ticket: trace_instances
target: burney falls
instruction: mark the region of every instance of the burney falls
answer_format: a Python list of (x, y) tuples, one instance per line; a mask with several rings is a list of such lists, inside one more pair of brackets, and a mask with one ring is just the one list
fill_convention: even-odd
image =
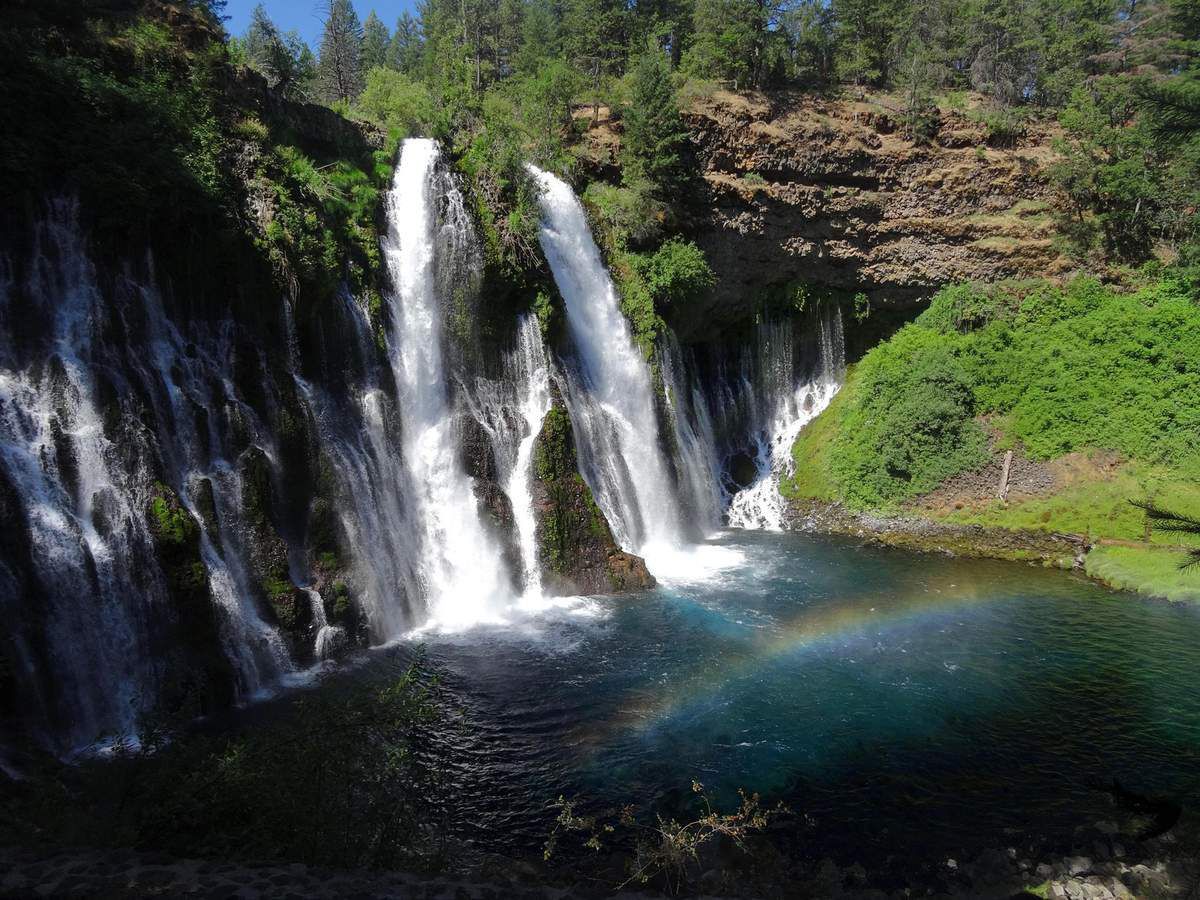
[(0, 897), (485, 898), (646, 897), (1200, 898), (1200, 6), (1178, 0), (8, 0), (0, 21)]

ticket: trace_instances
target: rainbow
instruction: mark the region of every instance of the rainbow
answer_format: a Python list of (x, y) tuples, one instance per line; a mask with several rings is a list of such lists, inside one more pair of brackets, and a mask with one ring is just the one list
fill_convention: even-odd
[(641, 689), (629, 692), (616, 714), (588, 731), (583, 744), (592, 746), (601, 745), (614, 733), (648, 729), (683, 710), (689, 705), (709, 697), (730, 681), (749, 675), (783, 657), (848, 636), (868, 628), (885, 628), (923, 616), (976, 606), (995, 601), (1001, 594), (984, 590), (984, 584), (962, 584), (946, 578), (940, 587), (932, 584), (906, 594), (875, 593), (820, 603), (770, 631), (764, 639), (732, 649), (720, 661), (663, 690)]

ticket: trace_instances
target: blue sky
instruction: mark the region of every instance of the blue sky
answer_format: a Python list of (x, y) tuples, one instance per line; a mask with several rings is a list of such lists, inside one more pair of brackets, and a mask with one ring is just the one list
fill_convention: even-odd
[[(261, 0), (269, 16), (282, 31), (297, 30), (314, 51), (318, 48), (323, 20), (320, 10), (322, 0)], [(351, 0), (362, 21), (373, 9), (391, 31), (402, 12), (407, 9), (415, 16), (417, 0)], [(231, 35), (240, 35), (247, 29), (252, 11), (260, 0), (228, 0), (225, 13), (230, 19), (224, 24)]]

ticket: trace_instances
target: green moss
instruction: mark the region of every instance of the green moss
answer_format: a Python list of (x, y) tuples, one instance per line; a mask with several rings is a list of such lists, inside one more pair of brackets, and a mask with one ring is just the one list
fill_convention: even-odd
[(195, 540), (198, 536), (199, 530), (198, 525), (188, 511), (182, 507), (174, 493), (164, 484), (158, 483), (150, 503), (150, 521), (153, 534), (156, 540), (163, 544), (183, 547)]
[(263, 579), (261, 587), (281, 627), (287, 630), (293, 630), (300, 624), (301, 610), (297, 602), (296, 591), (285, 573), (273, 572)]
[(534, 471), (540, 480), (548, 482), (574, 475), (576, 469), (573, 433), (569, 415), (563, 407), (556, 405), (550, 409), (546, 416), (536, 444), (534, 456)]
[(1102, 546), (1093, 549), (1086, 558), (1085, 567), (1087, 574), (1115, 588), (1130, 590), (1171, 600), (1200, 602), (1200, 567), (1180, 568), (1189, 559), (1185, 551), (1150, 547)]
[(581, 476), (577, 474), (578, 488), (583, 492), (589, 515), (589, 530), (594, 537), (604, 540), (611, 541), (612, 537), (607, 521), (595, 500), (593, 495)]
[(327, 613), (331, 621), (337, 624), (347, 624), (352, 616), (353, 609), (348, 586), (344, 581), (338, 580), (332, 584), (332, 598), (327, 607)]

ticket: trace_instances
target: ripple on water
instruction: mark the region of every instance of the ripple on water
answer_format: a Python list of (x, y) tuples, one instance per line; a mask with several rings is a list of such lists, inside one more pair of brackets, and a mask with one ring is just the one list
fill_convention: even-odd
[(560, 794), (587, 798), (595, 804), (673, 803), (697, 777), (726, 805), (741, 787), (783, 799), (817, 820), (813, 851), (865, 860), (873, 853), (921, 858), (991, 840), (1005, 829), (1063, 830), (1110, 815), (1108, 797), (1095, 786), (1116, 779), (1132, 790), (1200, 800), (1200, 611), (1112, 593), (1068, 575), (1004, 563), (931, 557), (795, 535), (725, 533), (699, 559), (653, 591), (613, 598), (567, 598), (518, 604), (509, 623), (456, 633), (419, 635), (463, 720), (452, 743), (448, 771), (471, 814), (471, 840), (506, 843), (505, 850), (537, 852), (552, 817), (548, 804)]

